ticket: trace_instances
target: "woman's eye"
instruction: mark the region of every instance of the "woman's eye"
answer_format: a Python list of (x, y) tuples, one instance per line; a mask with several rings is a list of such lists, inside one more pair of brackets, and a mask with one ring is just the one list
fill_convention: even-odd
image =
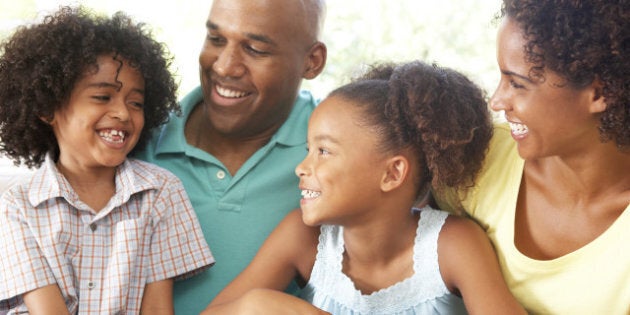
[(524, 88), (524, 86), (520, 84), (519, 84), (513, 80), (510, 80), (510, 86), (514, 87), (512, 88), (520, 89)]

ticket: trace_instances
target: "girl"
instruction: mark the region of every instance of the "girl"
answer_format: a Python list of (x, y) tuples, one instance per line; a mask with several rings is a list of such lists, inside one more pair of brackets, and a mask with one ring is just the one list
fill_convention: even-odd
[[(473, 184), (491, 136), (491, 123), (482, 91), (464, 76), (452, 70), (417, 62), (402, 65), (377, 67), (359, 80), (333, 91), (315, 110), (309, 122), (308, 137), (308, 155), (296, 169), (302, 192), (301, 211), (292, 212), (270, 236), (250, 265), (207, 308), (206, 313), (236, 313), (264, 309), (274, 313), (317, 313), (321, 310), (334, 314), (464, 314), (518, 314), (524, 312), (511, 295), (503, 279), (492, 247), (481, 229), (474, 222), (428, 207), (412, 208), (419, 200), (425, 200), (431, 186), (467, 187)], [(294, 276), (304, 285), (302, 300), (280, 292)]]

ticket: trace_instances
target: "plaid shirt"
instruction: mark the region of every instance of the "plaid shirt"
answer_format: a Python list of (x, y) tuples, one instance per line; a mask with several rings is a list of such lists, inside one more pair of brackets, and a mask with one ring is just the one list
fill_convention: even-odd
[(16, 314), (28, 313), (21, 297), (24, 293), (51, 284), (58, 284), (71, 314), (139, 314), (144, 289), (147, 283), (172, 278), (186, 278), (209, 267), (215, 262), (202, 233), (195, 214), (180, 181), (169, 172), (152, 164), (130, 159), (118, 167), (115, 178), (116, 193), (102, 210), (97, 213), (80, 200), (67, 181), (58, 170), (49, 157), (30, 180), (5, 192), (0, 200), (0, 246), (3, 252), (0, 256), (0, 313)]

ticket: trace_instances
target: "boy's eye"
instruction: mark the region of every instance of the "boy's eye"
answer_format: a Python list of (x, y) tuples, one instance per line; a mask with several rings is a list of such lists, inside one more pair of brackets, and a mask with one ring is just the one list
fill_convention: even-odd
[(96, 95), (91, 97), (94, 99), (100, 101), (107, 101), (111, 98), (107, 95)]
[(140, 108), (140, 109), (144, 107), (144, 104), (140, 102), (131, 102), (132, 106), (137, 107), (135, 108)]

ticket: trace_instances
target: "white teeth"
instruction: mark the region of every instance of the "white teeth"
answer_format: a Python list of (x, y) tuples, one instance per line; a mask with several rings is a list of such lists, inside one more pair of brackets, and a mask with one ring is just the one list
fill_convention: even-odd
[(219, 95), (223, 97), (230, 98), (238, 98), (246, 96), (247, 94), (246, 92), (242, 92), (228, 89), (221, 87), (217, 85), (216, 90)]
[(120, 130), (115, 130), (111, 129), (109, 130), (104, 130), (99, 132), (99, 136), (100, 136), (106, 140), (106, 141), (116, 143), (120, 143), (124, 142), (125, 138), (125, 134), (124, 131)]
[(509, 122), (510, 127), (513, 134), (518, 136), (526, 134), (528, 132), (528, 128), (526, 125), (512, 122)]
[(321, 194), (320, 192), (309, 190), (302, 190), (301, 192), (301, 196), (306, 199), (310, 199), (319, 197)]

